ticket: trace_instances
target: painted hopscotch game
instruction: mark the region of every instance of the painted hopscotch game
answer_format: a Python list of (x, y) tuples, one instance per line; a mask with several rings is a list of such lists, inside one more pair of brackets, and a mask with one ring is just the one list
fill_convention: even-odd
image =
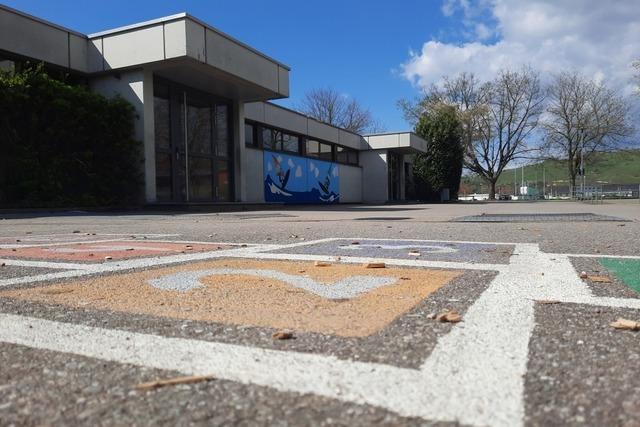
[[(614, 314), (640, 310), (634, 273), (638, 258), (543, 253), (536, 244), (487, 242), (334, 238), (285, 245), (172, 241), (163, 236), (108, 236), (37, 238), (21, 236), (0, 242), (1, 263), (11, 273), (0, 276), (0, 343), (191, 375), (204, 375), (248, 386), (261, 386), (278, 393), (317, 397), (344, 405), (366, 405), (400, 417), (475, 425), (519, 426), (531, 423), (532, 405), (539, 393), (544, 394), (545, 369), (551, 369), (550, 356), (562, 360), (563, 345), (539, 355), (537, 342), (566, 339), (562, 316), (606, 310)], [(59, 321), (56, 312), (76, 316), (74, 321)], [(82, 319), (89, 314), (106, 320), (89, 324)], [(621, 389), (628, 397), (633, 411), (634, 393)], [(116, 326), (106, 326), (108, 319), (117, 319)], [(187, 326), (191, 335), (177, 334)], [(534, 376), (528, 368), (539, 365)], [(88, 254), (101, 257), (93, 263)]]

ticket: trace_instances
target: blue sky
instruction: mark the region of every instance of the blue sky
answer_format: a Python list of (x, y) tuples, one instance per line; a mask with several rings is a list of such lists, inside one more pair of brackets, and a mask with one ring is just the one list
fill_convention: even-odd
[(589, 77), (604, 81), (627, 94), (633, 91), (631, 62), (640, 58), (638, 43), (640, 39), (640, 0), (490, 0), (312, 0), (267, 0), (166, 1), (132, 0), (90, 1), (0, 0), (12, 7), (84, 33), (91, 33), (185, 11), (275, 58), (291, 66), (291, 98), (280, 103), (293, 108), (307, 90), (320, 87), (331, 87), (358, 100), (369, 109), (388, 131), (410, 129), (396, 106), (397, 99), (415, 97), (422, 88), (441, 81), (443, 75), (454, 75), (463, 71), (473, 72), (481, 80), (491, 79), (499, 69), (528, 65), (539, 70), (544, 78), (554, 72), (577, 69)]
[(53, 1), (4, 1), (9, 6), (85, 33), (89, 33), (185, 11), (275, 58), (291, 67), (291, 97), (282, 103), (286, 106), (293, 106), (308, 89), (319, 87), (332, 87), (345, 94), (356, 98), (369, 108), (388, 130), (403, 130), (408, 128), (395, 104), (400, 97), (412, 97), (417, 91), (408, 80), (400, 75), (399, 66), (407, 60), (409, 48), (419, 49), (423, 42), (444, 29), (449, 19), (441, 15), (439, 1), (404, 1), (402, 7), (392, 7), (389, 1), (270, 1), (248, 0), (224, 1), (76, 1), (57, 0)]

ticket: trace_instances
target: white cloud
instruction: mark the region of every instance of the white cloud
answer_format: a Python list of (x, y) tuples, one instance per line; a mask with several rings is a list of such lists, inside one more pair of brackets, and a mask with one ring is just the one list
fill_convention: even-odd
[(411, 52), (408, 61), (402, 65), (403, 75), (419, 87), (426, 87), (433, 83), (438, 83), (444, 75), (453, 75), (469, 70), (482, 80), (490, 79), (501, 68), (517, 68), (523, 65), (529, 65), (543, 72), (555, 72), (576, 69), (593, 78), (606, 80), (629, 94), (632, 90), (632, 62), (640, 57), (640, 2), (636, 0), (619, 0), (613, 1), (589, 0), (444, 0), (441, 9), (444, 15), (460, 20), (459, 24), (466, 29), (470, 39), (461, 44), (445, 43), (434, 40), (425, 42), (420, 52)]

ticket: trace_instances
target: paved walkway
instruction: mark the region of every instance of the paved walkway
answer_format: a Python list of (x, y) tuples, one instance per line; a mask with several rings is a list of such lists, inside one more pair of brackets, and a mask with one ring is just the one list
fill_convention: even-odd
[[(628, 372), (637, 359), (638, 332), (613, 329), (609, 324), (621, 317), (640, 321), (640, 294), (601, 264), (630, 262), (624, 276), (636, 266), (640, 255), (628, 246), (601, 249), (552, 251), (552, 245), (495, 238), (416, 238), (426, 233), (415, 233), (389, 238), (384, 220), (364, 221), (373, 228), (366, 234), (308, 239), (290, 232), (283, 243), (267, 239), (222, 240), (224, 219), (205, 225), (207, 239), (193, 239), (168, 226), (165, 233), (119, 233), (117, 224), (111, 223), (112, 232), (6, 233), (0, 240), (0, 418), (11, 424), (121, 424), (202, 423), (393, 425), (432, 422), (506, 426), (563, 424), (640, 425), (640, 378)], [(144, 391), (135, 388), (141, 383), (187, 375), (212, 376), (211, 380)], [(624, 229), (636, 233), (636, 221), (585, 226), (578, 239), (587, 242), (589, 232)], [(552, 225), (528, 223), (520, 228), (539, 228), (543, 240), (551, 240)], [(437, 321), (436, 314), (456, 310), (463, 320), (455, 323)], [(285, 331), (292, 339), (274, 339), (273, 334)], [(570, 233), (586, 225), (564, 224)], [(366, 268), (383, 262), (384, 268)], [(312, 229), (312, 219), (302, 223)]]

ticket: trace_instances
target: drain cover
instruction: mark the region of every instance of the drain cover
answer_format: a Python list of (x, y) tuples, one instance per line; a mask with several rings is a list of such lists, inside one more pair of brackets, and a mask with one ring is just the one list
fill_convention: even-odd
[(594, 213), (544, 213), (538, 214), (534, 213), (528, 214), (489, 214), (466, 216), (453, 219), (452, 222), (587, 222), (610, 221), (629, 221), (622, 218), (610, 216), (593, 214)]

